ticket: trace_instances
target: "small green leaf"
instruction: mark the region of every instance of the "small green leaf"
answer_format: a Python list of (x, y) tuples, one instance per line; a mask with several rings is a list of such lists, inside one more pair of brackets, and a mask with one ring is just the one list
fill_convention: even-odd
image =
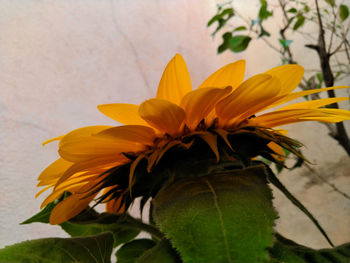
[(289, 8), (291, 9), (287, 10), (287, 12), (292, 13), (297, 13), (297, 10), (294, 8)]
[(302, 15), (298, 15), (297, 17), (297, 21), (295, 23), (293, 27), (293, 30), (296, 30), (303, 26), (305, 22), (305, 17)]
[(152, 248), (146, 251), (134, 262), (137, 263), (179, 263), (183, 262), (181, 260), (174, 249), (172, 248), (167, 240), (162, 240), (156, 245)]
[(236, 35), (238, 36), (233, 36), (233, 37), (229, 39), (229, 49), (234, 52), (236, 53), (244, 51), (248, 46), (251, 40), (251, 37), (242, 35)]
[(121, 248), (120, 247), (116, 253), (117, 261), (117, 263), (133, 263), (146, 251), (150, 249), (156, 245), (156, 242), (150, 239), (136, 239), (126, 244), (124, 244)]
[(39, 212), (30, 218), (21, 223), (22, 224), (28, 224), (36, 222), (45, 223), (49, 223), (49, 219), (52, 209), (57, 205), (53, 202), (51, 203), (50, 203), (43, 209)]
[(339, 16), (342, 22), (346, 20), (348, 18), (349, 14), (349, 10), (348, 6), (342, 4), (342, 5), (339, 6)]
[(327, 3), (333, 7), (335, 7), (335, 0), (325, 0), (326, 2)]
[(101, 262), (106, 263), (110, 263), (113, 242), (113, 238), (112, 234), (107, 232), (99, 235), (82, 238), (46, 238), (22, 242), (0, 249), (0, 262), (9, 263), (17, 263), (21, 262), (32, 263), (92, 263)]
[(322, 72), (321, 74), (320, 72), (316, 74), (316, 76), (319, 82), (319, 84), (322, 84), (323, 82), (323, 77)]
[(340, 263), (346, 263), (350, 262), (350, 243), (345, 244), (340, 246), (329, 249), (323, 249), (317, 250), (303, 246), (276, 233), (276, 241), (273, 247), (269, 250), (270, 256), (278, 262), (293, 263), (331, 263), (335, 262)]
[(223, 52), (229, 48), (229, 41), (232, 37), (232, 33), (231, 32), (227, 32), (222, 35), (223, 40), (222, 44), (218, 47), (218, 52), (219, 54)]
[(288, 45), (289, 47), (290, 45), (293, 41), (294, 40), (280, 39), (279, 40), (279, 41), (282, 46), (284, 50), (287, 49)]
[(240, 26), (236, 28), (232, 31), (234, 32), (239, 31), (243, 31), (248, 29), (244, 26)]

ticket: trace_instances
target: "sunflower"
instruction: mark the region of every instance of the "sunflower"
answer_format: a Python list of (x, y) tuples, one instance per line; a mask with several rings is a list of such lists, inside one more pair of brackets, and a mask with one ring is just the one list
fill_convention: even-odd
[(283, 125), (303, 121), (338, 122), (350, 119), (350, 111), (326, 108), (323, 106), (349, 99), (345, 97), (321, 99), (292, 104), (273, 110), (272, 108), (301, 97), (328, 90), (340, 89), (346, 87), (334, 87), (294, 92), (303, 75), (303, 68), (298, 65), (285, 65), (276, 67), (262, 74), (256, 75), (244, 81), (245, 61), (241, 60), (227, 65), (213, 73), (196, 89), (192, 91), (190, 77), (185, 62), (178, 53), (167, 65), (159, 83), (156, 97), (145, 101), (140, 105), (118, 103), (99, 105), (98, 109), (107, 116), (126, 125), (122, 126), (93, 126), (76, 129), (65, 135), (49, 140), (43, 143), (59, 140), (59, 158), (44, 170), (39, 177), (39, 186), (45, 186), (37, 195), (52, 187), (52, 192), (44, 201), (41, 208), (59, 198), (67, 191), (71, 194), (56, 205), (51, 214), (50, 224), (59, 224), (79, 214), (95, 199), (98, 203), (106, 203), (106, 212), (121, 213), (125, 212), (136, 197), (142, 197), (141, 205), (154, 196), (162, 186), (182, 176), (200, 176), (208, 173), (208, 169), (231, 169), (248, 166), (252, 160), (259, 155), (277, 163), (283, 160), (283, 148), (300, 155), (297, 149), (301, 144), (285, 135), (286, 131), (274, 128)]

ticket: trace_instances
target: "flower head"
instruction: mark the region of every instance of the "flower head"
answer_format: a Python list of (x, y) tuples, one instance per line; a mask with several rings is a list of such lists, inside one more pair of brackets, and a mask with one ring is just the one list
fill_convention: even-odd
[(298, 65), (287, 65), (276, 67), (262, 74), (258, 74), (244, 81), (245, 62), (241, 60), (227, 65), (211, 75), (196, 89), (192, 91), (190, 78), (186, 65), (181, 55), (177, 54), (168, 64), (160, 80), (156, 97), (145, 101), (141, 105), (125, 104), (120, 103), (99, 105), (98, 109), (107, 116), (126, 125), (122, 126), (93, 126), (81, 128), (48, 141), (59, 140), (59, 153), (61, 157), (44, 170), (39, 177), (39, 186), (46, 186), (41, 192), (53, 187), (52, 192), (43, 203), (42, 207), (58, 198), (65, 192), (71, 192), (70, 196), (59, 203), (51, 213), (50, 222), (56, 224), (66, 221), (80, 213), (93, 200), (98, 196), (98, 202), (105, 202), (107, 212), (123, 213), (136, 197), (142, 197), (144, 202), (155, 195), (163, 185), (174, 179), (173, 170), (185, 166), (187, 176), (199, 176), (208, 172), (201, 170), (201, 162), (212, 163), (214, 168), (223, 167), (228, 164), (245, 165), (253, 158), (260, 155), (278, 163), (283, 157), (281, 147), (298, 154), (297, 148), (300, 144), (284, 135), (285, 131), (274, 128), (286, 124), (305, 121), (338, 122), (350, 119), (350, 111), (322, 107), (348, 98), (331, 98), (308, 101), (285, 106), (273, 111), (261, 113), (266, 110), (304, 96), (324, 91), (337, 89), (346, 87), (336, 87), (294, 92), (303, 75), (303, 68)]

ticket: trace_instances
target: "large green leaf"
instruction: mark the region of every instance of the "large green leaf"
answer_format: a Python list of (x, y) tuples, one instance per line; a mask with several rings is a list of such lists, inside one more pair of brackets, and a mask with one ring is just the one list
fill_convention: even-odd
[(277, 216), (272, 204), (272, 195), (266, 180), (265, 170), (263, 166), (258, 166), (241, 170), (227, 170), (196, 178), (187, 178), (180, 180), (161, 190), (153, 201), (154, 207), (154, 219), (160, 228), (171, 241), (174, 247), (180, 252), (182, 259), (185, 263), (225, 263), (235, 262), (244, 263), (261, 262), (267, 258), (267, 252), (266, 248), (271, 246), (273, 241), (273, 225)]
[[(140, 230), (136, 228), (127, 221), (128, 215), (121, 215), (111, 214), (105, 213), (99, 214), (92, 209), (86, 209), (85, 211), (69, 221), (60, 224), (60, 227), (72, 237), (85, 236), (96, 235), (108, 231), (112, 233), (114, 238), (114, 247), (127, 242), (131, 240), (139, 234)], [(22, 224), (27, 224), (36, 222), (47, 223), (49, 222), (49, 218), (52, 210), (57, 203), (52, 202), (37, 214), (23, 222)]]
[(283, 237), (282, 235), (276, 234), (276, 241), (273, 247), (269, 251), (272, 258), (278, 262), (293, 263), (350, 263), (350, 243), (345, 244), (331, 249), (323, 249), (317, 250), (303, 246)]
[(150, 249), (156, 245), (156, 242), (150, 239), (136, 239), (132, 241), (125, 244), (120, 248), (118, 250), (116, 253), (117, 261), (117, 263), (133, 263), (146, 251)]
[(82, 238), (48, 238), (26, 241), (6, 247), (0, 250), (0, 262), (5, 263), (63, 263), (109, 263), (111, 257), (113, 241), (113, 235), (107, 232), (99, 235)]
[(167, 240), (162, 240), (156, 245), (152, 248), (143, 253), (135, 262), (136, 263), (181, 263), (181, 259), (178, 256), (173, 248), (172, 248)]

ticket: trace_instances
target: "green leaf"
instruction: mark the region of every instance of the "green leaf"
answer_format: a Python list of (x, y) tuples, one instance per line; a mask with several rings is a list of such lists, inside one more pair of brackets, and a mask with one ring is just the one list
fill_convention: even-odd
[(292, 241), (276, 233), (276, 241), (273, 247), (269, 250), (270, 256), (278, 262), (293, 263), (335, 263), (346, 263), (350, 262), (350, 243), (345, 244), (331, 249), (323, 249), (317, 250), (303, 246)]
[(218, 50), (217, 50), (219, 54), (223, 52), (229, 48), (229, 41), (232, 37), (232, 33), (231, 32), (227, 32), (222, 35), (223, 40), (222, 44), (218, 47)]
[(325, 0), (326, 2), (327, 3), (333, 7), (335, 7), (335, 0)]
[(244, 31), (248, 29), (244, 26), (240, 26), (236, 28), (232, 31), (235, 32), (240, 31)]
[(234, 52), (236, 53), (244, 51), (248, 46), (251, 40), (251, 37), (242, 35), (236, 35), (238, 36), (233, 36), (233, 37), (229, 39), (229, 49)]
[(257, 166), (245, 169), (227, 170), (220, 172), (214, 172), (210, 175), (194, 178), (187, 177), (172, 184), (162, 189), (153, 200), (154, 208), (154, 219), (161, 230), (171, 241), (175, 249), (179, 251), (184, 262), (208, 262), (212, 263), (233, 262), (245, 263), (262, 262), (268, 257), (266, 248), (272, 245), (274, 220), (278, 217), (272, 205), (272, 196), (271, 191), (267, 184), (264, 166)]
[(56, 205), (56, 203), (52, 202), (45, 206), (46, 207), (39, 212), (30, 218), (21, 223), (22, 224), (28, 224), (36, 222), (45, 223), (49, 223), (49, 218), (52, 210)]
[(258, 17), (260, 21), (260, 23), (264, 20), (273, 15), (273, 13), (267, 10), (268, 6), (268, 5), (267, 1), (263, 0), (260, 0), (261, 7), (260, 8), (258, 13)]
[(304, 25), (305, 21), (305, 17), (303, 15), (299, 15), (298, 14), (297, 19), (293, 27), (293, 29), (294, 31), (298, 29)]
[(146, 251), (150, 249), (156, 245), (156, 242), (150, 239), (136, 239), (132, 241), (123, 245), (116, 253), (117, 261), (117, 263), (133, 263)]
[(167, 240), (162, 240), (156, 245), (152, 248), (148, 250), (139, 257), (135, 262), (136, 263), (180, 263), (182, 262), (178, 255), (177, 256), (176, 252), (171, 246)]
[(297, 10), (294, 8), (289, 8), (291, 9), (287, 10), (287, 12), (292, 13), (297, 13)]
[[(69, 221), (59, 224), (61, 228), (72, 237), (85, 236), (96, 235), (108, 231), (113, 233), (114, 241), (114, 247), (129, 241), (138, 235), (140, 231), (126, 222), (123, 215), (110, 214), (106, 213), (98, 214), (95, 210), (91, 209), (86, 209), (86, 210), (74, 218)], [(22, 224), (27, 224), (37, 222), (48, 223), (49, 221), (50, 214), (56, 203), (52, 202), (53, 203), (48, 204), (44, 209), (37, 214), (23, 222)]]
[(265, 167), (268, 175), (268, 179), (270, 183), (271, 183), (285, 195), (293, 204), (297, 207), (311, 220), (321, 233), (326, 239), (331, 246), (334, 246), (332, 242), (328, 236), (325, 231), (313, 215), (308, 211), (304, 205), (291, 194), (288, 190), (278, 179), (274, 174), (269, 167)]
[(111, 233), (104, 233), (99, 235), (82, 238), (48, 238), (26, 241), (6, 247), (0, 250), (0, 262), (9, 263), (17, 263), (21, 262), (30, 263), (90, 263), (109, 263), (111, 257), (113, 241), (113, 237)]
[(214, 22), (218, 22), (218, 25), (214, 32), (211, 34), (214, 36), (227, 22), (230, 18), (234, 16), (234, 12), (233, 8), (229, 8), (225, 9), (220, 13), (211, 18), (207, 24), (208, 27), (212, 25)]
[(316, 76), (319, 82), (319, 84), (322, 84), (323, 82), (323, 77), (322, 72), (321, 74), (320, 72), (316, 74)]
[(342, 4), (342, 5), (339, 6), (339, 16), (342, 22), (346, 20), (348, 18), (349, 14), (349, 10), (348, 6)]
[(94, 235), (108, 231), (112, 233), (114, 239), (113, 248), (123, 243), (125, 243), (133, 239), (139, 234), (140, 230), (127, 226), (120, 222), (117, 222), (109, 224), (92, 223), (88, 224), (76, 224), (69, 222), (65, 222), (60, 225), (63, 230), (73, 237), (82, 236), (87, 236)]
[(287, 49), (288, 45), (289, 47), (290, 45), (293, 41), (294, 40), (279, 39), (279, 41), (282, 46), (284, 50)]

